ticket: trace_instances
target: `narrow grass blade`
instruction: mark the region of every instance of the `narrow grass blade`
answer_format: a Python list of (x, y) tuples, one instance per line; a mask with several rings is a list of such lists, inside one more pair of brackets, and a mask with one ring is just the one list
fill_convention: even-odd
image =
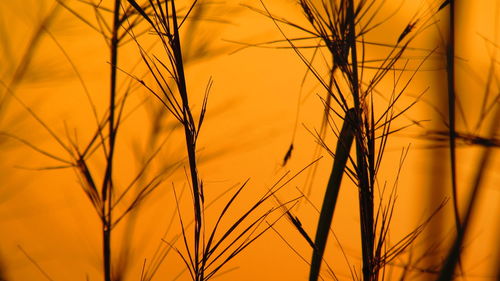
[(352, 126), (352, 123), (355, 118), (355, 111), (352, 107), (346, 114), (342, 128), (338, 139), (332, 171), (330, 176), (321, 211), (316, 233), (315, 242), (315, 247), (313, 251), (309, 280), (314, 281), (318, 280), (321, 263), (326, 245), (327, 240), (340, 187), (343, 174), (349, 157), (349, 153), (354, 137), (354, 130)]
[(153, 28), (155, 25), (153, 22), (141, 6), (134, 0), (127, 0), (129, 4), (135, 8), (137, 12), (139, 12), (144, 19), (148, 21), (151, 25)]

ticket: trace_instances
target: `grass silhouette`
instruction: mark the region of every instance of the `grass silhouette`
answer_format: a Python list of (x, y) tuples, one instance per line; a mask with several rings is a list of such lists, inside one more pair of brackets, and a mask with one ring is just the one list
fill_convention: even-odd
[[(216, 279), (253, 280), (253, 276), (238, 275), (239, 260), (258, 259), (288, 248), (304, 262), (305, 268), (297, 269), (296, 280), (381, 280), (390, 279), (453, 280), (475, 278), (467, 249), (476, 214), (482, 213), (481, 194), (488, 192), (495, 170), (495, 150), (499, 147), (498, 122), (500, 116), (498, 103), (497, 38), (482, 37), (491, 51), (486, 79), (480, 83), (482, 94), (477, 109), (474, 102), (464, 106), (469, 97), (459, 82), (463, 63), (458, 38), (463, 27), (457, 24), (467, 4), (454, 1), (431, 1), (413, 10), (411, 15), (400, 19), (396, 1), (369, 0), (299, 0), (289, 8), (296, 14), (289, 14), (273, 9), (277, 2), (263, 1), (244, 2), (239, 7), (269, 26), (279, 39), (267, 37), (261, 42), (242, 43), (239, 38), (229, 38), (229, 47), (209, 48), (217, 40), (212, 32), (206, 40), (200, 36), (210, 23), (227, 25), (238, 20), (239, 13), (224, 15), (224, 7), (236, 5), (202, 0), (116, 0), (110, 1), (74, 0), (47, 0), (52, 6), (34, 27), (25, 49), (18, 48), (19, 58), (9, 58), (17, 38), (9, 32), (2, 35), (2, 52), (6, 67), (2, 68), (0, 106), (0, 146), (11, 155), (27, 148), (51, 163), (34, 169), (62, 175), (68, 168), (74, 171), (87, 206), (95, 215), (90, 220), (100, 225), (86, 231), (100, 235), (99, 255), (93, 261), (98, 275), (85, 278), (109, 281), (132, 280), (182, 279), (200, 281)], [(214, 185), (202, 162), (215, 166), (229, 160), (202, 140), (209, 129), (222, 130), (212, 119), (211, 107), (218, 77), (201, 77), (196, 61), (204, 61), (207, 68), (217, 65), (212, 59), (230, 52), (233, 46), (239, 54), (256, 50), (289, 53), (289, 59), (301, 62), (304, 76), (301, 87), (312, 86), (317, 93), (315, 110), (297, 112), (291, 143), (285, 154), (273, 159), (268, 155), (255, 163), (237, 163), (235, 169), (248, 170), (248, 177), (242, 183)], [(90, 106), (89, 117), (82, 127), (49, 119), (32, 103), (28, 79), (31, 72), (51, 77), (48, 67), (36, 63), (47, 40), (52, 42), (76, 76)], [(408, 187), (418, 171), (406, 171), (410, 146), (404, 145), (398, 158), (390, 158), (392, 140), (417, 128), (428, 144), (447, 149), (446, 171), (437, 178), (446, 183), (448, 197), (439, 198), (439, 205), (423, 206), (436, 198), (423, 198), (411, 215), (421, 217), (409, 230), (399, 227), (397, 218), (405, 208), (398, 205), (398, 196), (411, 191)], [(86, 64), (85, 58), (73, 56), (52, 31), (62, 13), (64, 20), (91, 30), (104, 42), (102, 50), (91, 50), (95, 57), (105, 53), (100, 73), (106, 82), (96, 90), (87, 86), (89, 76), (78, 69)], [(447, 92), (438, 92), (447, 105), (432, 105), (442, 111), (443, 129), (428, 126), (415, 108), (425, 103), (426, 89), (415, 97), (413, 85), (432, 84), (420, 78), (432, 76), (426, 68), (435, 60), (441, 61)], [(43, 129), (48, 139), (42, 141), (17, 131), (9, 118), (16, 107), (27, 120)], [(24, 245), (17, 245), (16, 251), (37, 270), (39, 279), (58, 280), (40, 256)], [(248, 165), (263, 166), (273, 162), (279, 178), (260, 191), (254, 182)], [(11, 264), (13, 254), (0, 250), (0, 280), (21, 280), (24, 275)], [(448, 216), (455, 226), (448, 235), (439, 232), (432, 241), (425, 233), (436, 218)], [(419, 39), (435, 27), (441, 33), (441, 19), (447, 20), (439, 47)], [(463, 171), (462, 149), (476, 152), (477, 162), (468, 176)], [(334, 231), (346, 231), (352, 227), (358, 229), (349, 234), (359, 240), (355, 246), (348, 245)], [(308, 135), (310, 155), (299, 156), (305, 149), (296, 143), (299, 130)], [(346, 204), (354, 218), (348, 227), (341, 224)], [(271, 62), (257, 56), (247, 62), (261, 65), (262, 73)], [(244, 75), (246, 65), (224, 70), (227, 75)], [(265, 127), (258, 117), (260, 109), (252, 109), (255, 127)], [(261, 104), (271, 107), (271, 93), (262, 93)], [(474, 130), (466, 125), (478, 111), (479, 115)], [(252, 90), (259, 82), (250, 80), (240, 88)], [(321, 118), (317, 129), (309, 129), (315, 114)], [(274, 280), (282, 269), (275, 265), (276, 272), (262, 273)], [(277, 105), (270, 109), (276, 122), (281, 118)], [(357, 207), (345, 196), (354, 188)], [(266, 252), (251, 251), (266, 240)], [(390, 171), (395, 177), (391, 188), (385, 177)], [(235, 118), (234, 122), (244, 131), (250, 131), (241, 121)], [(341, 254), (334, 256), (329, 253), (333, 247), (339, 247)], [(332, 167), (324, 170), (321, 163), (332, 160)], [(244, 149), (223, 152), (234, 157)], [(160, 237), (155, 228), (166, 227), (167, 231)], [(279, 238), (284, 244), (268, 242), (269, 237)], [(11, 141), (22, 143), (21, 147), (3, 145)], [(291, 75), (285, 70), (268, 77)], [(394, 161), (397, 170), (383, 170)], [(227, 141), (244, 137), (225, 135)], [(52, 107), (65, 108), (62, 100)], [(54, 81), (55, 85), (66, 87), (63, 81)], [(397, 32), (387, 26), (396, 22)], [(151, 229), (145, 228), (146, 223), (155, 224)], [(67, 86), (68, 96), (75, 90)], [(263, 271), (255, 265), (253, 273)], [(230, 85), (221, 85), (229, 93)], [(304, 120), (304, 130), (297, 123)], [(176, 153), (166, 154), (168, 147)], [(492, 275), (478, 278), (499, 278)], [(171, 191), (170, 199), (163, 198)]]

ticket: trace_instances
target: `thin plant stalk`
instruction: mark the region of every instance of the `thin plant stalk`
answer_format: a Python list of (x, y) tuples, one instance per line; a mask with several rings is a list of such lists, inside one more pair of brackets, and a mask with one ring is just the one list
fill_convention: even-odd
[[(183, 109), (183, 124), (185, 133), (186, 147), (188, 154), (188, 159), (189, 163), (192, 187), (195, 212), (194, 241), (195, 272), (199, 270), (199, 254), (202, 231), (202, 212), (203, 190), (200, 189), (200, 185), (197, 168), (196, 157), (196, 133), (191, 126), (194, 122), (189, 105), (184, 68), (177, 18), (175, 5), (175, 1), (171, 1), (172, 17), (173, 28), (174, 34), (172, 44), (173, 53), (178, 77), (178, 89), (181, 97)], [(199, 276), (200, 280), (204, 279), (203, 275)]]
[(456, 105), (455, 84), (455, 0), (449, 2), (449, 40), (447, 48), (447, 71), (448, 93), (448, 103), (449, 135), (450, 163), (451, 173), (452, 199), (455, 224), (457, 233), (461, 233), (461, 226), (458, 202), (457, 188), (456, 151), (456, 116), (455, 109)]
[(367, 281), (372, 280), (373, 264), (374, 231), (373, 212), (373, 191), (371, 187), (372, 182), (369, 181), (368, 170), (368, 164), (364, 155), (371, 152), (365, 150), (363, 131), (363, 118), (362, 114), (363, 110), (360, 98), (360, 91), (359, 87), (360, 83), (358, 73), (358, 69), (355, 14), (354, 7), (354, 1), (350, 0), (347, 5), (348, 31), (349, 48), (351, 51), (351, 68), (352, 72), (349, 76), (356, 114), (355, 124), (356, 140), (356, 153), (357, 163), (356, 167), (358, 179), (361, 237), (363, 266), (362, 270), (363, 274), (363, 280)]
[(102, 214), (104, 214), (102, 226), (103, 240), (103, 254), (104, 276), (104, 281), (111, 281), (111, 242), (112, 220), (112, 205), (113, 183), (112, 174), (113, 176), (113, 159), (115, 147), (117, 128), (115, 125), (115, 111), (116, 89), (118, 55), (118, 31), (120, 27), (120, 18), (121, 0), (115, 0), (114, 4), (113, 19), (113, 25), (110, 52), (111, 61), (110, 68), (110, 90), (109, 113), (109, 120), (108, 124), (109, 128), (108, 148), (107, 163), (105, 175), (102, 187), (102, 198), (104, 203), (102, 206)]

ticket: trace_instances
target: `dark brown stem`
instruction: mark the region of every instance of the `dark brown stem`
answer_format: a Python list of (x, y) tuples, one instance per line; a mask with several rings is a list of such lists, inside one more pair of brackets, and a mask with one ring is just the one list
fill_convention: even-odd
[(110, 83), (110, 94), (109, 109), (110, 113), (108, 122), (109, 130), (109, 141), (108, 143), (109, 149), (107, 157), (107, 165), (102, 188), (103, 212), (102, 230), (103, 232), (103, 252), (104, 274), (104, 281), (111, 281), (111, 240), (112, 218), (112, 196), (113, 184), (112, 180), (113, 160), (116, 136), (115, 117), (116, 84), (117, 76), (118, 46), (118, 31), (120, 27), (120, 20), (119, 22), (121, 0), (115, 0), (113, 19), (113, 26), (110, 51), (111, 60)]
[(458, 204), (457, 192), (456, 157), (456, 126), (455, 121), (456, 117), (455, 110), (456, 99), (455, 90), (455, 65), (454, 61), (455, 53), (455, 14), (454, 9), (455, 5), (454, 1), (450, 1), (449, 31), (449, 38), (447, 54), (448, 101), (449, 135), (450, 157), (451, 178), (452, 184), (452, 199), (456, 229), (457, 233), (461, 233), (461, 225)]
[(373, 266), (374, 229), (373, 222), (373, 195), (368, 176), (368, 166), (366, 161), (365, 154), (370, 152), (365, 150), (364, 139), (364, 133), (363, 118), (362, 114), (363, 110), (359, 86), (358, 67), (356, 41), (355, 15), (354, 0), (349, 0), (347, 7), (348, 29), (348, 38), (351, 55), (351, 71), (349, 75), (356, 113), (355, 128), (356, 144), (357, 170), (359, 194), (360, 221), (363, 267), (363, 280), (367, 281), (372, 280)]
[(175, 1), (171, 1), (172, 17), (174, 36), (173, 35), (172, 47), (174, 54), (177, 73), (177, 83), (183, 106), (183, 123), (185, 134), (186, 143), (193, 191), (195, 214), (194, 241), (194, 270), (196, 280), (203, 280), (204, 278), (203, 269), (200, 269), (200, 263), (199, 258), (202, 224), (202, 196), (203, 192), (200, 187), (196, 159), (196, 141), (195, 137), (196, 131), (195, 125), (189, 105), (184, 69), (178, 24), (176, 16)]

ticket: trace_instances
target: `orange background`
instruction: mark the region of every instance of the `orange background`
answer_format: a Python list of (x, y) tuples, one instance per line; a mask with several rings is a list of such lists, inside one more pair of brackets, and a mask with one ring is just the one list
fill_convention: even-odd
[[(319, 129), (323, 106), (318, 96), (325, 96), (324, 91), (310, 75), (302, 86), (306, 67), (291, 49), (250, 47), (239, 50), (243, 43), (257, 43), (284, 39), (271, 20), (241, 5), (245, 4), (262, 9), (259, 1), (229, 1), (210, 5), (194, 36), (191, 45), (184, 42), (186, 51), (195, 52), (201, 46), (207, 47), (207, 56), (188, 64), (187, 77), (193, 112), (199, 112), (204, 92), (210, 76), (214, 82), (199, 143), (200, 176), (204, 180), (207, 203), (235, 184), (251, 179), (240, 199), (236, 203), (228, 222), (243, 212), (288, 170), (295, 174), (312, 161), (316, 146), (314, 137), (306, 129)], [(72, 169), (35, 170), (60, 164), (3, 135), (0, 140), (0, 268), (8, 280), (45, 280), (23, 250), (54, 280), (100, 280), (102, 275), (101, 236), (99, 220), (80, 187)], [(24, 78), (11, 90), (67, 143), (69, 134), (83, 146), (95, 129), (95, 120), (84, 90), (61, 47), (76, 67), (94, 102), (99, 116), (103, 116), (107, 107), (109, 87), (109, 51), (102, 37), (62, 7), (53, 22), (48, 26), (34, 52)], [(380, 184), (394, 185), (402, 148), (412, 144), (399, 178), (398, 198), (390, 239), (393, 244), (417, 226), (446, 198), (450, 198), (448, 151), (425, 139), (425, 133), (431, 129), (447, 129), (436, 111), (446, 115), (445, 59), (439, 33), (446, 32), (447, 10), (442, 10), (411, 46), (429, 49), (438, 48), (415, 77), (400, 106), (408, 105), (423, 91), (428, 88), (422, 99), (394, 125), (405, 126), (413, 120), (422, 120), (423, 128), (413, 126), (394, 135), (390, 138), (379, 180)], [(458, 117), (458, 129), (467, 132), (478, 120), (478, 110), (486, 88), (486, 75), (498, 46), (484, 39), (498, 43), (499, 5), (487, 0), (468, 2), (457, 8), (457, 91), (466, 118)], [(498, 266), (499, 192), (498, 156), (493, 158), (485, 177), (471, 231), (467, 237), (463, 267), (467, 280), (492, 280)], [(123, 273), (125, 280), (139, 280), (144, 260), (149, 262), (170, 220), (174, 216), (173, 227), (165, 237), (167, 241), (179, 233), (172, 184), (179, 194), (187, 182), (182, 165), (141, 205), (131, 246), (131, 264), (125, 269), (114, 269)], [(273, 230), (269, 231), (228, 264), (218, 280), (307, 280), (308, 267), (279, 237)], [(9, 84), (35, 29), (55, 4), (48, 0), (2, 0), (0, 4), (0, 33), (2, 37), (2, 64), (0, 71), (3, 86)], [(119, 132), (116, 158), (115, 181), (123, 189), (140, 168), (144, 153), (153, 151), (146, 141), (150, 132), (151, 112), (160, 105), (153, 97), (132, 81), (134, 89), (125, 108), (125, 114), (131, 113)], [(344, 180), (332, 227), (359, 276), (361, 259), (356, 188), (348, 180)], [(68, 158), (43, 127), (13, 98), (6, 108), (0, 108), (0, 130), (23, 139), (58, 156)], [(435, 255), (422, 262), (421, 266), (431, 266), (445, 258), (446, 248), (454, 235), (451, 200), (416, 242), (414, 254), (437, 242), (441, 248)], [(425, 9), (431, 1), (417, 4), (407, 0), (394, 16), (368, 36), (368, 40), (390, 43), (395, 41), (414, 14)], [(185, 158), (183, 135), (170, 116), (164, 124), (166, 130), (162, 136), (171, 135), (149, 171), (151, 178), (164, 166)], [(481, 148), (462, 145), (458, 147), (459, 205), (463, 211)], [(319, 209), (333, 159), (323, 149), (309, 200)], [(145, 72), (135, 45), (132, 41), (120, 50), (119, 67), (140, 77)], [(285, 218), (274, 227), (305, 259), (310, 260), (310, 248)], [(294, 22), (306, 23), (295, 0), (265, 1), (269, 10)], [(326, 257), (340, 280), (352, 279), (338, 246), (331, 236)], [(185, 269), (178, 255), (171, 252), (158, 272), (156, 279), (172, 280)], [(310, 235), (314, 234), (318, 213), (304, 200), (294, 211)], [(278, 193), (282, 202), (297, 197), (306, 187), (307, 170)], [(125, 231), (124, 222), (113, 233), (113, 255), (115, 266)], [(73, 0), (67, 3), (92, 23), (96, 21), (91, 8)], [(208, 226), (212, 225), (224, 201), (230, 199), (227, 195), (207, 210)], [(183, 195), (180, 206), (185, 221), (192, 219), (188, 190)], [(297, 127), (292, 158), (284, 169), (281, 164), (292, 139), (295, 123)], [(380, 19), (399, 8), (399, 1), (389, 1), (380, 11)], [(92, 168), (101, 178), (104, 161), (97, 156), (92, 163)], [(383, 57), (385, 49), (367, 47), (367, 53), (374, 58)], [(390, 92), (393, 80), (389, 75), (379, 88), (381, 92)], [(415, 67), (426, 52), (410, 52), (407, 57), (418, 56), (409, 65)], [(434, 279), (434, 275), (415, 270), (411, 278)], [(408, 255), (394, 261), (395, 279)], [(125, 88), (132, 79), (120, 72), (118, 84)], [(292, 38), (304, 35), (297, 30), (284, 27), (286, 34)], [(333, 149), (336, 140), (330, 130), (325, 141)], [(147, 34), (143, 36), (144, 44), (151, 44), (153, 36)], [(493, 95), (498, 95), (498, 80), (493, 80)], [(185, 271), (178, 280), (190, 280)], [(485, 125), (499, 120), (484, 119)], [(2, 97), (10, 95), (2, 86)], [(103, 6), (112, 7), (110, 1), (103, 1)], [(266, 207), (272, 207), (275, 202), (269, 201)], [(181, 1), (179, 7), (187, 6)]]

